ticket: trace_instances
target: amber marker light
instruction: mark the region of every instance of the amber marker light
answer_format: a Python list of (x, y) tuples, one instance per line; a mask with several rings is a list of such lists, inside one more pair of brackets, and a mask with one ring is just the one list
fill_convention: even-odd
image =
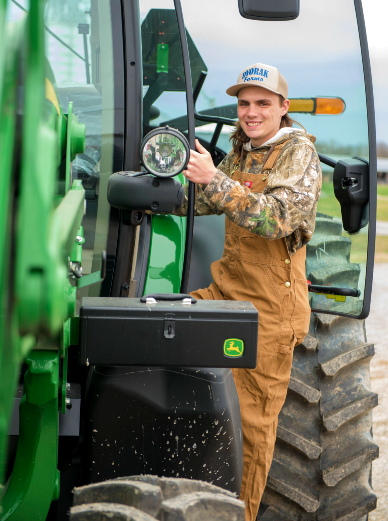
[(345, 101), (340, 98), (316, 98), (316, 107), (315, 114), (323, 114), (338, 115), (343, 113), (345, 109)]
[(339, 115), (343, 113), (345, 109), (345, 102), (341, 98), (329, 97), (325, 98), (319, 97), (321, 98), (312, 98), (290, 99), (289, 113), (304, 113), (318, 115)]

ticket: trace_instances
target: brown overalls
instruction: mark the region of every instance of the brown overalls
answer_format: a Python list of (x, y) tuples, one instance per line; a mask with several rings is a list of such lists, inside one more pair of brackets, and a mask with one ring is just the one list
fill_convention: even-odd
[[(225, 243), (222, 258), (212, 264), (211, 269), (214, 282), (207, 288), (190, 293), (197, 299), (251, 301), (259, 312), (259, 327), (257, 365), (255, 369), (234, 369), (233, 373), (240, 404), (243, 434), (243, 474), (240, 498), (246, 502), (246, 521), (255, 521), (273, 456), (278, 416), (285, 400), (291, 371), (294, 346), (300, 343), (308, 332), (310, 317), (305, 269), (306, 247), (299, 249), (290, 259), (284, 239), (268, 240), (236, 225), (226, 218)], [(265, 168), (259, 175), (235, 171), (231, 178), (243, 184), (250, 181), (252, 192), (261, 193), (267, 184), (267, 179), (284, 143), (276, 147), (271, 147), (264, 164)]]

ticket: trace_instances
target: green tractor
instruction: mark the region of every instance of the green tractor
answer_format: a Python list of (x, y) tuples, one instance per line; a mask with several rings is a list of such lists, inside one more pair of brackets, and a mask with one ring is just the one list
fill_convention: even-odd
[(378, 397), (370, 390), (369, 363), (375, 348), (367, 342), (364, 321), (369, 312), (373, 270), (376, 200), (376, 146), (372, 84), (361, 0), (312, 0), (300, 6), (297, 0), (0, 0), (0, 471), (0, 521), (61, 520), (244, 520), (244, 505), (237, 499), (242, 475), (242, 433), (238, 400), (230, 367), (255, 367), (258, 313), (249, 302), (194, 302), (185, 294), (211, 283), (210, 264), (223, 255), (224, 219), (218, 216), (194, 217), (194, 186), (189, 182), (187, 219), (169, 214), (182, 202), (185, 180), (182, 173), (196, 136), (218, 164), (230, 150), (229, 136), (238, 112), (224, 91), (244, 65), (261, 61), (280, 68), (290, 84), (290, 113), (315, 136), (324, 176), (315, 234), (308, 245), (306, 268), (312, 312), (310, 333), (296, 349), (287, 399), (280, 415), (274, 457), (258, 515), (260, 521), (364, 521), (377, 504), (371, 484), (371, 463), (379, 454), (372, 437), (372, 412)]

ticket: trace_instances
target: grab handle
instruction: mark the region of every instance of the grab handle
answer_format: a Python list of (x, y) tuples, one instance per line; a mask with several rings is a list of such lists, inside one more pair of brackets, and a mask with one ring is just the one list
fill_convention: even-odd
[(166, 301), (182, 301), (183, 303), (194, 304), (198, 301), (195, 298), (187, 294), (180, 294), (182, 293), (174, 294), (162, 294), (157, 293), (145, 295), (141, 297), (140, 302), (145, 303), (150, 303), (150, 299), (152, 299), (156, 302), (157, 300)]
[(311, 292), (321, 294), (337, 295), (349, 297), (358, 297), (361, 295), (361, 291), (356, 288), (344, 288), (328, 286), (316, 285), (308, 285), (308, 291)]

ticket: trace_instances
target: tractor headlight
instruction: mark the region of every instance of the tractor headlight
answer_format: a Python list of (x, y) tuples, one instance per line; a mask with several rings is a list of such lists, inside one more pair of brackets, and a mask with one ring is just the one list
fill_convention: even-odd
[(142, 164), (149, 173), (159, 177), (172, 177), (181, 173), (186, 167), (188, 163), (190, 155), (190, 150), (188, 142), (184, 135), (179, 131), (166, 126), (154, 129), (146, 135), (142, 142), (140, 153)]

